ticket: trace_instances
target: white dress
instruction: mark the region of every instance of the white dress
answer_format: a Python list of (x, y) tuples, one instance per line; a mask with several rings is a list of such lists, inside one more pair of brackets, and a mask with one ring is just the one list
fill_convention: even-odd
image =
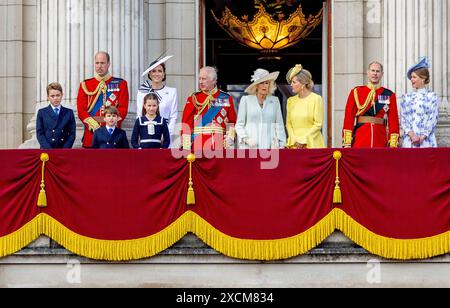
[[(238, 118), (236, 125), (236, 130), (238, 137), (238, 145), (240, 149), (247, 149), (251, 148), (264, 149), (269, 149), (284, 148), (286, 144), (286, 135), (284, 127), (284, 123), (281, 110), (281, 106), (278, 98), (274, 96), (268, 96), (262, 109), (255, 94), (249, 96), (245, 96), (241, 99), (239, 107)], [(243, 142), (247, 137), (250, 141), (250, 145)]]
[(161, 117), (162, 117), (168, 120), (168, 126), (171, 137), (171, 140), (174, 140), (172, 136), (174, 136), (175, 127), (178, 119), (178, 98), (177, 89), (165, 86), (161, 89), (157, 90), (153, 90), (151, 87), (151, 82), (147, 81), (143, 84), (142, 84), (137, 94), (137, 117), (142, 117), (143, 101), (145, 96), (151, 92), (156, 92), (160, 99), (160, 103), (159, 108)]
[[(438, 147), (437, 143), (435, 133), (439, 113), (438, 98), (437, 94), (427, 89), (421, 89), (404, 95), (401, 104), (401, 122), (404, 133), (402, 145), (403, 148), (423, 148)], [(413, 131), (418, 136), (427, 136), (426, 140), (419, 146), (414, 146), (408, 134)]]

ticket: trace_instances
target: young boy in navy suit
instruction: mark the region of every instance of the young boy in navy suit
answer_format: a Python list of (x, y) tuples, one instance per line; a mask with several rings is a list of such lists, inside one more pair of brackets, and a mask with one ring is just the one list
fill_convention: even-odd
[(113, 106), (104, 108), (104, 118), (106, 126), (102, 127), (95, 131), (93, 141), (92, 148), (97, 149), (129, 149), (129, 143), (125, 131), (116, 126), (119, 118), (119, 113), (117, 108)]
[(48, 99), (51, 105), (38, 111), (36, 123), (37, 138), (42, 149), (68, 149), (72, 148), (75, 141), (76, 133), (76, 124), (73, 110), (63, 107), (61, 103), (63, 96), (62, 86), (58, 83), (50, 83), (47, 88)]

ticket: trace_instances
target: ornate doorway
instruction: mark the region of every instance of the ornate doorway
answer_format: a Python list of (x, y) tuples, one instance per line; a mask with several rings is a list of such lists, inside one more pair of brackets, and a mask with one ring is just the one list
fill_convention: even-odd
[[(232, 15), (226, 15), (225, 24), (231, 16), (235, 16), (237, 20), (251, 20), (255, 13), (254, 3), (259, 2), (277, 2), (252, 0), (232, 5), (232, 1), (223, 0), (209, 1), (202, 0), (200, 4), (200, 37), (199, 41), (200, 45), (199, 66), (207, 65), (217, 67), (219, 71), (219, 85), (222, 90), (230, 92), (238, 102), (243, 94), (243, 90), (250, 82), (250, 77), (257, 68), (262, 68), (272, 71), (281, 71), (278, 81), (279, 89), (276, 94), (281, 99), (284, 116), (287, 99), (292, 95), (284, 77), (290, 68), (296, 64), (301, 64), (312, 73), (316, 86), (314, 91), (323, 96), (326, 114), (324, 129), (324, 135), (331, 146), (331, 114), (327, 111), (331, 110), (330, 85), (329, 78), (331, 74), (330, 39), (331, 1), (303, 0), (284, 2), (292, 4), (281, 17), (293, 12), (300, 2), (304, 17), (315, 16), (322, 10), (322, 20), (303, 38), (297, 44), (277, 51), (275, 55), (265, 55), (259, 50), (246, 46), (230, 35), (226, 28), (218, 22), (227, 6)], [(272, 9), (270, 13), (276, 21), (278, 17)]]

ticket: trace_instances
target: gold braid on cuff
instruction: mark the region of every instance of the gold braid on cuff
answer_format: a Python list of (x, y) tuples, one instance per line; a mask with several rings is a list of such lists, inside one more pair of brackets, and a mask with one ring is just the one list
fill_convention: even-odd
[(353, 136), (353, 132), (348, 130), (344, 130), (344, 135), (343, 146), (351, 146), (352, 144)]
[(101, 127), (100, 125), (94, 118), (90, 117), (86, 119), (83, 122), (88, 125), (90, 130), (93, 132), (100, 128)]
[(391, 134), (389, 145), (392, 148), (397, 148), (399, 143), (399, 136), (400, 138), (399, 134)]
[(188, 150), (190, 150), (192, 146), (191, 137), (191, 135), (183, 135), (182, 138), (183, 145), (183, 149)]

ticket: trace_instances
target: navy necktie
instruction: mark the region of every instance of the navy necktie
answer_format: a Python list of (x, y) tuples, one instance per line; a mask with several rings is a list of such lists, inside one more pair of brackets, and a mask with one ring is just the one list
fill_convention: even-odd
[(114, 129), (110, 128), (109, 127), (108, 131), (110, 135), (111, 137), (114, 131)]
[(58, 117), (60, 112), (59, 108), (55, 108), (54, 110), (56, 117)]

